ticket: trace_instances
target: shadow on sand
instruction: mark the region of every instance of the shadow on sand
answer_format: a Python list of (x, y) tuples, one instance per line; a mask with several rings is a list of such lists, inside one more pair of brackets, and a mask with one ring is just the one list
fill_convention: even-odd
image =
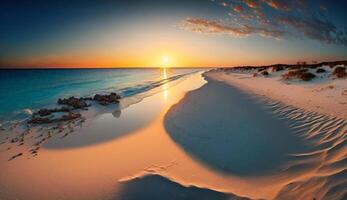
[[(56, 138), (48, 141), (44, 146), (45, 148), (54, 149), (58, 149), (77, 148), (87, 146), (94, 145), (123, 137), (128, 135), (146, 126), (158, 115), (163, 104), (162, 101), (157, 100), (153, 102), (147, 99), (145, 99), (140, 102), (132, 105), (122, 110), (111, 107), (99, 107), (96, 116), (89, 117), (93, 119), (87, 126), (80, 127), (75, 131), (70, 133), (67, 137), (61, 138)], [(146, 113), (146, 117), (144, 117), (140, 113)]]
[(111, 199), (130, 200), (139, 200), (137, 199), (146, 200), (181, 200), (185, 199), (194, 200), (222, 200), (233, 199), (237, 200), (242, 199), (246, 200), (248, 198), (243, 198), (230, 194), (219, 192), (212, 190), (204, 188), (200, 188), (195, 186), (190, 186), (186, 187), (182, 185), (159, 175), (148, 175), (143, 177), (133, 179), (126, 182), (122, 183), (121, 188), (119, 194)]
[(177, 143), (194, 158), (215, 170), (240, 176), (259, 176), (273, 174), (280, 171), (284, 164), (293, 158), (288, 154), (300, 152), (306, 148), (304, 141), (299, 138), (289, 127), (285, 120), (274, 117), (264, 105), (249, 94), (244, 93), (238, 89), (206, 77), (208, 83), (199, 89), (188, 93), (179, 103), (170, 108), (165, 117), (164, 123), (167, 131), (173, 140)]

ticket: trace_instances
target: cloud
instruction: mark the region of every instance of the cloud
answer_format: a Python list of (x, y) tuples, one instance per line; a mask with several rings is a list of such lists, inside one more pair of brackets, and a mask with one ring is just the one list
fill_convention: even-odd
[(234, 11), (239, 13), (243, 11), (243, 7), (239, 5), (235, 6), (233, 9)]
[(251, 8), (258, 8), (259, 6), (259, 2), (256, 0), (243, 0), (246, 5)]
[(290, 9), (289, 6), (288, 1), (272, 0), (263, 0), (263, 2), (267, 4), (269, 6), (275, 9), (285, 10), (289, 10)]
[(307, 0), (295, 0), (291, 1), (279, 0), (224, 0), (220, 2), (216, 1), (217, 3), (225, 7), (225, 5), (230, 8), (228, 13), (229, 18), (221, 20), (211, 20), (191, 17), (184, 20), (180, 25), (186, 30), (202, 33), (227, 34), (233, 37), (246, 37), (253, 34), (265, 37), (272, 37), (278, 39), (292, 37), (306, 38), (322, 42), (328, 44), (334, 44), (347, 46), (347, 34), (345, 30), (338, 27), (330, 20), (326, 18), (326, 15), (321, 15), (319, 11), (321, 10), (320, 6), (317, 7), (314, 3), (310, 5)]
[(347, 46), (346, 40), (347, 36), (342, 33), (338, 32), (337, 28), (334, 24), (329, 21), (324, 21), (320, 19), (315, 17), (309, 18), (300, 18), (292, 16), (288, 16), (290, 17), (280, 17), (279, 20), (283, 25), (286, 25), (293, 28), (300, 33), (309, 38), (315, 40), (330, 44), (341, 44)]
[(215, 21), (211, 21), (206, 19), (196, 18), (186, 18), (182, 24), (181, 25), (182, 28), (195, 32), (203, 33), (218, 34), (226, 34), (237, 37), (246, 37), (252, 34), (257, 34), (261, 36), (268, 37), (280, 38), (284, 33), (284, 32), (278, 30), (265, 28), (263, 27), (257, 27), (248, 25), (244, 25), (234, 26), (225, 24), (221, 22)]

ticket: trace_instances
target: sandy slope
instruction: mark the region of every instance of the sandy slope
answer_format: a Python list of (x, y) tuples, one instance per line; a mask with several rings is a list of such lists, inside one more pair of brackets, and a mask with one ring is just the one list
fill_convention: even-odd
[[(269, 77), (257, 76), (259, 77), (253, 77), (253, 73), (234, 73), (220, 71), (216, 72), (211, 72), (207, 74), (214, 79), (223, 81), (227, 83), (241, 88), (256, 94), (268, 97), (274, 100), (280, 101), (288, 105), (292, 105), (307, 110), (338, 117), (340, 118), (347, 119), (347, 79), (336, 79), (323, 75), (309, 82), (291, 81), (282, 81), (280, 76), (283, 72), (271, 73)], [(332, 70), (328, 67), (324, 67), (327, 71)]]
[(231, 86), (214, 79), (227, 80), (228, 75), (217, 73), (210, 73), (207, 78), (208, 82), (200, 89), (190, 92), (177, 104), (170, 109), (165, 117), (165, 127), (172, 139), (178, 144), (190, 155), (200, 162), (208, 166), (213, 171), (242, 179), (250, 184), (260, 182), (266, 193), (259, 193), (259, 188), (249, 187), (247, 192), (231, 182), (235, 194), (241, 194), (252, 198), (281, 199), (347, 199), (347, 148), (346, 144), (347, 122), (341, 118), (311, 111), (294, 106), (263, 96), (246, 93), (245, 87), (235, 87), (233, 82), (228, 82)]

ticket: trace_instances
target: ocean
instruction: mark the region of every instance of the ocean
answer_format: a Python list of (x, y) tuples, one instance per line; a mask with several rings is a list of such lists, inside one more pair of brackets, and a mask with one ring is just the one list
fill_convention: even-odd
[(165, 83), (179, 79), (186, 75), (201, 70), (199, 69), (173, 69), (175, 68), (165, 69), (152, 68), (150, 69), (12, 69), (0, 70), (0, 123), (6, 121), (25, 119), (35, 110), (43, 107), (55, 105), (58, 98), (73, 96), (78, 97), (92, 96), (97, 93), (102, 93), (117, 92), (123, 97), (127, 97), (146, 92), (160, 86)]

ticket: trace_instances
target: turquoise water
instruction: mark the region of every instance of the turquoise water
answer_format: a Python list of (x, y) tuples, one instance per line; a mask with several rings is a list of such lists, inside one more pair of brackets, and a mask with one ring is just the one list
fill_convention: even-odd
[(80, 97), (92, 95), (96, 93), (117, 92), (124, 97), (135, 95), (152, 89), (159, 86), (164, 82), (168, 82), (180, 78), (185, 75), (199, 70), (197, 69), (169, 69), (166, 71), (167, 77), (163, 76), (163, 69), (43, 69), (32, 69), (20, 70), (0, 70), (0, 120), (10, 120), (18, 118), (26, 118), (30, 111), (38, 108), (55, 104), (58, 98), (64, 97), (75, 96)]

